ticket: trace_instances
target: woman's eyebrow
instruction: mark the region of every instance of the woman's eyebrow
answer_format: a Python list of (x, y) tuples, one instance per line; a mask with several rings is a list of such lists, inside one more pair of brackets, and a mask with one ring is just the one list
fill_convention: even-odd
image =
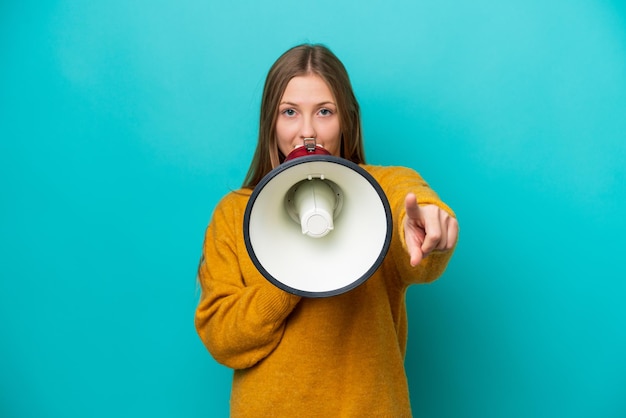
[[(325, 101), (321, 102), (314, 105), (317, 106), (328, 105), (328, 104), (336, 106), (336, 103), (335, 103), (331, 101)], [(284, 102), (280, 102), (280, 105), (299, 106), (299, 104), (287, 101), (282, 101)]]

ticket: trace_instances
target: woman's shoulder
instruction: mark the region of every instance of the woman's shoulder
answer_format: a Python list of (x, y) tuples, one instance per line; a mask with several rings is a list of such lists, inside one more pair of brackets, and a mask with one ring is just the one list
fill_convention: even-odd
[(238, 205), (243, 202), (247, 202), (250, 197), (252, 193), (252, 189), (243, 188), (235, 190), (232, 190), (222, 197), (219, 202), (217, 206), (224, 205)]
[(402, 166), (386, 166), (365, 164), (360, 166), (367, 171), (371, 175), (379, 182), (389, 180), (397, 181), (400, 179), (414, 179), (423, 180), (420, 174), (415, 170), (411, 168)]
[(243, 189), (233, 190), (229, 192), (221, 198), (215, 207), (214, 214), (220, 213), (225, 215), (230, 214), (236, 213), (244, 211), (251, 194), (253, 190), (242, 188)]
[(229, 236), (240, 226), (251, 191), (246, 189), (241, 189), (237, 190), (232, 190), (222, 197), (214, 207), (211, 215), (209, 224), (207, 229), (207, 233), (212, 232), (221, 236)]

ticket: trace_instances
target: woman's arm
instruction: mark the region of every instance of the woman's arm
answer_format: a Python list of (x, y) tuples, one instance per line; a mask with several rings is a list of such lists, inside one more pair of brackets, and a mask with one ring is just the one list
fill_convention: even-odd
[(452, 210), (443, 202), (418, 173), (411, 169), (403, 167), (378, 167), (372, 173), (384, 189), (390, 204), (394, 220), (394, 236), (391, 244), (390, 253), (402, 281), (407, 284), (431, 282), (437, 279), (444, 271), (451, 257), (458, 238), (458, 223)]
[(277, 288), (260, 275), (247, 258), (241, 234), (242, 223), (240, 213), (243, 209), (237, 203), (237, 196), (223, 200), (217, 208), (206, 233), (203, 248), (203, 259), (199, 267), (198, 276), (202, 290), (201, 299), (197, 308), (195, 318), (196, 329), (201, 339), (211, 354), (219, 362), (234, 369), (249, 368), (270, 354), (281, 341), (287, 318), (300, 299)]

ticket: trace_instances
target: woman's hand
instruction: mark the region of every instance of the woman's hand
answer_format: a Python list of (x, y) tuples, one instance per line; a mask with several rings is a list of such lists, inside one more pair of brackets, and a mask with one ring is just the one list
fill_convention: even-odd
[(459, 229), (457, 220), (447, 212), (435, 205), (430, 205), (418, 206), (416, 196), (412, 193), (408, 193), (405, 199), (406, 216), (404, 222), (404, 227), (405, 239), (410, 259), (411, 266), (419, 265), (420, 261), (433, 251), (444, 251), (452, 249), (456, 243)]

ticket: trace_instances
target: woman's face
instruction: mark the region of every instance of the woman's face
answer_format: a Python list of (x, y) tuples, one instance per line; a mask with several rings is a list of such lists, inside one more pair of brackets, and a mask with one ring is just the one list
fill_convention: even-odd
[(303, 138), (315, 138), (317, 145), (321, 145), (332, 155), (339, 157), (341, 148), (341, 133), (339, 115), (335, 99), (330, 89), (323, 79), (316, 75), (308, 75), (291, 78), (280, 101), (276, 125), (276, 136), (278, 148), (286, 157), (295, 147), (303, 145)]

